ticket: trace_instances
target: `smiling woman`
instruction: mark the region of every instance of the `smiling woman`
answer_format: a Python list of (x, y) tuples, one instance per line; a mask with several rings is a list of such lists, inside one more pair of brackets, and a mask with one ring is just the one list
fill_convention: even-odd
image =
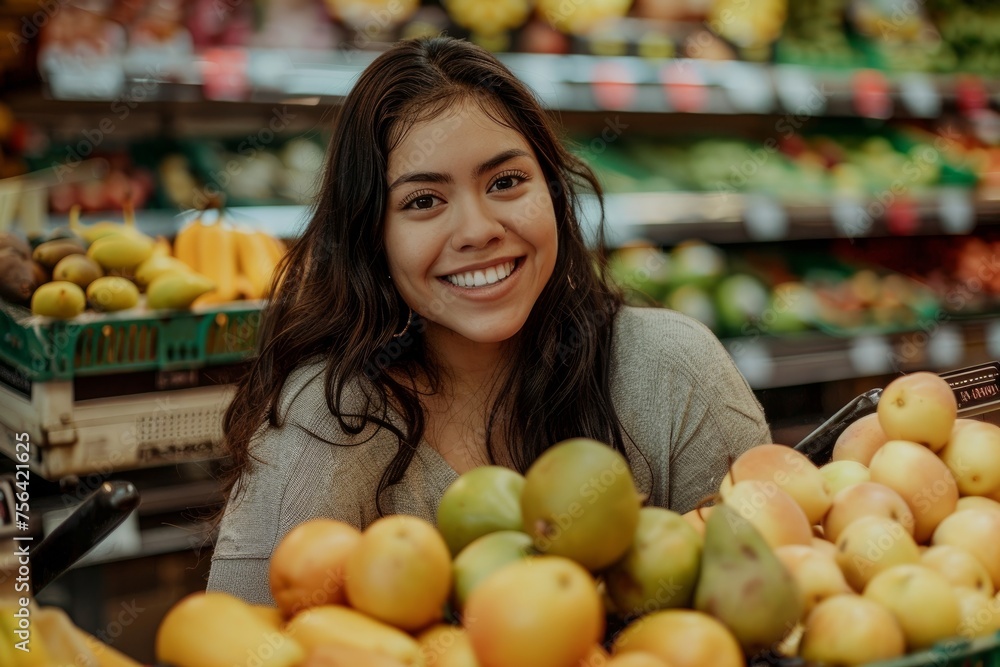
[(319, 195), (308, 228), (284, 260), (262, 323), (259, 356), (239, 386), (223, 424), (232, 465), (224, 481), (228, 495), (208, 585), (259, 603), (269, 603), (268, 562), (277, 542), (294, 526), (313, 517), (334, 518), (364, 528), (382, 514), (407, 513), (433, 521), (441, 494), (462, 472), (490, 462), (523, 471), (552, 444), (579, 435), (599, 440), (625, 455), (650, 503), (684, 512), (717, 488), (729, 460), (771, 437), (759, 404), (718, 340), (699, 323), (668, 310), (627, 308), (606, 277), (604, 254), (587, 248), (576, 215), (578, 190), (601, 191), (591, 171), (562, 146), (552, 124), (529, 90), (487, 51), (453, 38), (401, 42), (377, 58), (362, 74), (340, 110)]

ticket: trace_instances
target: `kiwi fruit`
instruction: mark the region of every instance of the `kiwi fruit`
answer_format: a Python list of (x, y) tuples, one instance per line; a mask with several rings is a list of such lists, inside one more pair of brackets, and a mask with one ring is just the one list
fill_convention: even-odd
[(9, 302), (19, 304), (24, 304), (29, 300), (38, 284), (36, 280), (31, 263), (23, 258), (17, 249), (7, 247), (0, 250), (0, 297)]

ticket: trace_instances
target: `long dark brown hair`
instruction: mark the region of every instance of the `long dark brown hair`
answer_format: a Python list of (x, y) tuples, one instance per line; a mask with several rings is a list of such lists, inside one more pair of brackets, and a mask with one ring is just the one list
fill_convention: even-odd
[[(605, 270), (603, 214), (590, 250), (579, 223), (578, 190), (590, 190), (601, 203), (601, 189), (591, 170), (562, 145), (545, 113), (528, 88), (486, 50), (457, 39), (440, 37), (400, 42), (376, 58), (361, 75), (339, 110), (319, 195), (303, 237), (291, 248), (280, 266), (273, 295), (262, 315), (259, 351), (225, 415), (224, 430), (231, 465), (222, 476), (227, 496), (249, 463), (251, 438), (264, 423), (279, 427), (278, 400), (288, 374), (308, 359), (322, 359), (326, 364), (325, 387), (327, 405), (345, 433), (356, 435), (373, 423), (392, 432), (398, 440), (397, 452), (382, 476), (374, 498), (380, 516), (382, 491), (402, 478), (424, 433), (425, 420), (415, 383), (398, 381), (399, 376), (441, 378), (422, 343), (419, 321), (400, 340), (392, 337), (404, 327), (409, 310), (390, 280), (383, 240), (388, 155), (410, 126), (466, 99), (475, 101), (494, 118), (522, 134), (534, 150), (548, 184), (557, 223), (558, 252), (554, 270), (518, 336), (487, 419), (486, 441), (491, 460), (524, 471), (547, 447), (566, 438), (584, 436), (603, 441), (628, 456), (609, 387), (613, 322), (622, 302), (620, 293), (608, 281)], [(360, 414), (346, 414), (342, 408), (349, 384), (361, 379), (368, 405)], [(395, 406), (404, 428), (397, 428), (389, 418), (390, 405)]]

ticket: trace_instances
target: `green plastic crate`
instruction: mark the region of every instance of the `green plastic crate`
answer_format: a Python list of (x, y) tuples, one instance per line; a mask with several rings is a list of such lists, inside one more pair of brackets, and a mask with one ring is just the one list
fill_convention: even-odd
[(928, 650), (912, 654), (895, 660), (872, 663), (867, 667), (1000, 667), (1000, 633), (991, 636), (974, 639), (959, 639), (943, 641)]
[(32, 382), (67, 380), (80, 376), (151, 370), (180, 370), (238, 362), (255, 354), (262, 302), (255, 301), (236, 302), (195, 311), (146, 311), (139, 309), (113, 314), (85, 313), (69, 322), (33, 317), (27, 309), (0, 302), (0, 359)]

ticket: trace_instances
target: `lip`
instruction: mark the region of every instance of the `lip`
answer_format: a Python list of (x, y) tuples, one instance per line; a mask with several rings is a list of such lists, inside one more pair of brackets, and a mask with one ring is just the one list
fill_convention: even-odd
[[(501, 261), (513, 261), (515, 264), (513, 272), (504, 279), (494, 284), (473, 288), (461, 287), (453, 284), (444, 277), (439, 277), (438, 281), (451, 292), (466, 299), (476, 301), (490, 301), (504, 297), (514, 289), (521, 275), (526, 255)], [(486, 264), (485, 267), (494, 266), (494, 264)]]
[(499, 265), (508, 262), (514, 261), (522, 258), (524, 256), (506, 256), (474, 264), (445, 273), (438, 276), (440, 278), (446, 278), (446, 276), (476, 271)]

